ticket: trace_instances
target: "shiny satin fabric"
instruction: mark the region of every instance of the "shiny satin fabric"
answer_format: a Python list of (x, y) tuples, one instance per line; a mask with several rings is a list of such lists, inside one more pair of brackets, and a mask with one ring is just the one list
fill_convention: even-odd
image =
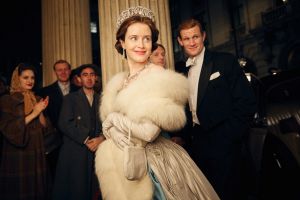
[(162, 137), (158, 137), (154, 142), (150, 143), (146, 146), (146, 151), (148, 163), (149, 166), (153, 171), (156, 177), (159, 181), (163, 189), (165, 195), (168, 200), (179, 200), (183, 199), (196, 200), (219, 200), (218, 196), (209, 182), (184, 149), (180, 146), (169, 140)]

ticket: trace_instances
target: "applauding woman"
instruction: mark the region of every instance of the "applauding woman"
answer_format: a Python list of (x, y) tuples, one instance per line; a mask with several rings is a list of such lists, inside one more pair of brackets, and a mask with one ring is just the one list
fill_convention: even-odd
[(47, 121), (42, 112), (48, 106), (48, 98), (40, 99), (34, 95), (32, 91), (35, 81), (35, 71), (32, 66), (20, 63), (15, 69), (12, 76), (11, 83), (10, 94), (2, 96), (0, 100), (0, 130), (3, 135), (3, 144), (1, 154), (0, 177), (0, 195), (1, 199), (16, 199), (29, 200), (33, 199), (38, 200), (44, 200), (47, 196), (47, 189), (46, 166), (43, 136), (47, 125)]

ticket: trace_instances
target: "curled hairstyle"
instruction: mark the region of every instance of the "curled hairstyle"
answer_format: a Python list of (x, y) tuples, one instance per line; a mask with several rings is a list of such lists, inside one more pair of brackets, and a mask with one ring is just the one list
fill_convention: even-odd
[(155, 24), (150, 18), (146, 17), (136, 16), (132, 16), (124, 21), (120, 26), (117, 32), (116, 36), (116, 40), (115, 47), (120, 54), (123, 55), (123, 49), (120, 40), (125, 41), (125, 35), (129, 26), (135, 23), (142, 23), (148, 25), (151, 31), (152, 46), (152, 50), (157, 48), (157, 44), (156, 43), (158, 39), (159, 32)]
[(180, 32), (183, 30), (192, 28), (196, 26), (200, 27), (199, 28), (201, 33), (203, 34), (204, 30), (203, 31), (203, 27), (199, 21), (195, 19), (188, 19), (184, 21), (179, 25), (178, 30), (178, 36), (181, 38)]

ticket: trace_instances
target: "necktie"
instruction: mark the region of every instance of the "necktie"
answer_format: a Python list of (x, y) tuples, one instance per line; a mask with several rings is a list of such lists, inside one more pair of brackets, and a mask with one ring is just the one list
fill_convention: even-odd
[(62, 92), (64, 96), (68, 94), (69, 92), (68, 87), (66, 86), (64, 86)]

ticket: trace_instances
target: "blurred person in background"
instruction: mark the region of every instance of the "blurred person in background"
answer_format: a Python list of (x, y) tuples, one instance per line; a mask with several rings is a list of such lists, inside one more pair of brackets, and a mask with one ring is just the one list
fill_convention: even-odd
[(163, 67), (164, 68), (166, 68), (166, 57), (165, 59), (166, 54), (165, 47), (161, 44), (157, 44), (157, 48), (153, 51), (149, 58), (149, 60), (150, 62)]

